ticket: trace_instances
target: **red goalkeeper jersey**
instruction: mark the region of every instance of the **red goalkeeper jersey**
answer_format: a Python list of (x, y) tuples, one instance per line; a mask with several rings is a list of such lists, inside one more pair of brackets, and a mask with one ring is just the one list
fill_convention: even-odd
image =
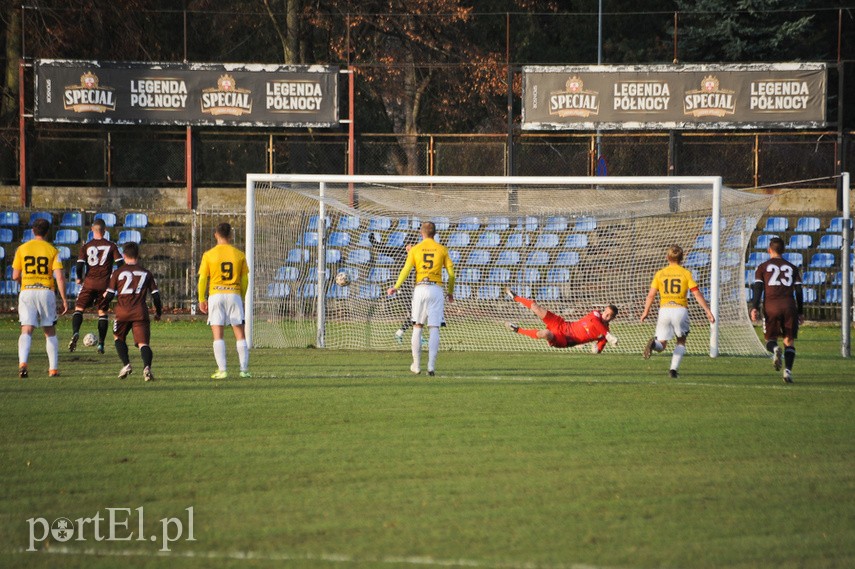
[(549, 312), (544, 319), (546, 326), (555, 336), (555, 340), (551, 345), (560, 348), (569, 347), (588, 342), (597, 341), (597, 349), (601, 352), (606, 343), (605, 335), (609, 332), (609, 324), (603, 321), (601, 312), (595, 310), (575, 322), (567, 322), (561, 317)]

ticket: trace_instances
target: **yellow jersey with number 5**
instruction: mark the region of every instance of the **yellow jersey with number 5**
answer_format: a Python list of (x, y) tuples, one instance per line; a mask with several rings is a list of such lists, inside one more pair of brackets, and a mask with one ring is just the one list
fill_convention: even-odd
[(687, 294), (692, 290), (698, 287), (690, 271), (679, 265), (670, 265), (656, 272), (650, 286), (658, 290), (660, 297), (660, 307), (675, 306), (688, 307)]
[(63, 268), (62, 262), (59, 258), (58, 250), (50, 243), (41, 239), (33, 239), (23, 244), (17, 249), (13, 262), (13, 268), (21, 271), (21, 290), (43, 288), (55, 290), (54, 270)]
[(444, 267), (448, 275), (448, 291), (450, 295), (454, 289), (454, 269), (446, 247), (438, 243), (433, 238), (425, 238), (419, 243), (413, 246), (408, 253), (407, 260), (394, 287), (399, 289), (414, 267), (416, 271), (416, 284), (427, 280), (441, 286), (443, 285), (442, 271)]
[[(215, 294), (234, 293), (243, 295), (244, 291), (242, 284), (249, 273), (245, 254), (230, 244), (218, 244), (203, 255), (199, 270), (200, 279), (210, 278), (208, 297)], [(205, 299), (200, 297), (200, 302)]]

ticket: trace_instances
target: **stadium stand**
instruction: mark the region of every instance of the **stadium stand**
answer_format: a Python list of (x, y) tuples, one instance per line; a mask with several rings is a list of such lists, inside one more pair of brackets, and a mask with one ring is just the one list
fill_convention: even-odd
[(4, 211), (0, 213), (0, 226), (7, 227), (18, 227), (20, 224), (20, 218), (18, 213), (11, 211)]
[(838, 288), (829, 288), (831, 289), (826, 289), (823, 301), (824, 304), (840, 304), (842, 301), (842, 289)]
[(80, 212), (66, 212), (62, 214), (60, 223), (60, 227), (73, 227), (78, 228), (83, 226), (83, 214)]
[(508, 266), (515, 265), (519, 264), (520, 258), (520, 252), (513, 250), (506, 250), (500, 252), (497, 259), (496, 264), (500, 266)]
[(529, 255), (526, 261), (526, 265), (533, 266), (543, 266), (549, 264), (549, 256), (547, 252), (543, 251), (532, 251)]
[(557, 246), (559, 242), (559, 236), (555, 233), (543, 233), (538, 235), (537, 239), (534, 245), (535, 248), (547, 248), (551, 249)]
[(528, 246), (530, 242), (529, 235), (522, 233), (512, 233), (507, 236), (505, 247), (510, 248), (520, 248), (524, 246)]
[(811, 258), (809, 265), (810, 269), (823, 269), (830, 268), (834, 266), (835, 259), (833, 254), (829, 253), (814, 253)]
[(574, 233), (567, 235), (564, 244), (564, 248), (569, 249), (585, 249), (588, 245), (588, 235), (584, 233)]
[(816, 289), (812, 287), (803, 287), (803, 302), (806, 304), (812, 304), (817, 302), (818, 298), (818, 294)]
[(770, 240), (774, 237), (778, 237), (778, 235), (770, 234), (762, 234), (757, 237), (755, 244), (755, 249), (764, 250), (768, 249), (769, 244)]
[(842, 249), (843, 245), (843, 240), (842, 235), (834, 234), (826, 234), (821, 237), (818, 245), (818, 249), (823, 250), (838, 250)]
[(591, 217), (581, 217), (576, 220), (574, 227), (574, 231), (579, 232), (590, 232), (596, 230), (597, 226), (597, 222), (595, 218)]
[[(87, 235), (87, 241), (89, 241), (93, 239), (94, 235), (94, 233), (90, 230)], [(110, 240), (110, 233), (109, 231), (105, 231), (104, 237), (105, 239)]]
[[(309, 216), (307, 229), (310, 231), (317, 231), (318, 227), (318, 223), (319, 217), (316, 215)], [(329, 229), (331, 225), (331, 220), (329, 216), (325, 216), (325, 229)]]
[(93, 216), (93, 221), (99, 219), (104, 222), (106, 227), (110, 228), (115, 226), (117, 222), (117, 217), (115, 213), (109, 212), (98, 212)]
[(804, 259), (802, 253), (797, 252), (793, 252), (787, 251), (782, 256), (785, 260), (791, 263), (797, 267), (802, 267)]
[(25, 229), (22, 235), (21, 242), (24, 243), (29, 241), (33, 239), (33, 233), (32, 229), (28, 228), (26, 229)]
[(819, 218), (815, 217), (800, 217), (797, 221), (794, 231), (797, 233), (807, 233), (818, 232), (820, 229), (821, 223)]
[(788, 218), (784, 217), (769, 217), (766, 221), (764, 231), (768, 233), (778, 233), (787, 231), (789, 224)]
[(448, 230), (450, 226), (450, 222), (449, 218), (445, 217), (437, 217), (432, 219), (433, 222), (437, 231), (444, 231)]
[(805, 272), (802, 276), (802, 281), (804, 285), (816, 286), (820, 286), (825, 284), (826, 280), (826, 275), (825, 271), (811, 270)]
[(519, 231), (525, 231), (532, 232), (537, 231), (539, 225), (537, 217), (530, 216), (519, 218), (518, 217), (516, 229)]
[[(828, 232), (838, 233), (842, 233), (843, 229), (844, 219), (841, 217), (835, 217), (830, 220), (829, 225), (827, 229)], [(852, 226), (852, 221), (850, 218), (850, 229)]]
[(11, 243), (13, 240), (13, 232), (11, 229), (3, 227), (5, 228), (0, 228), (0, 243)]
[(486, 231), (494, 231), (492, 232), (503, 231), (509, 229), (510, 225), (510, 220), (506, 217), (499, 216), (495, 217), (490, 217), (487, 224), (485, 228)]
[(31, 228), (35, 221), (39, 219), (43, 219), (47, 220), (51, 224), (53, 224), (53, 214), (49, 212), (42, 211), (31, 212), (28, 224)]
[(120, 246), (132, 241), (138, 243), (142, 241), (141, 233), (137, 230), (132, 229), (130, 230), (121, 230), (116, 244)]
[(339, 218), (337, 227), (338, 231), (349, 231), (358, 230), (361, 222), (359, 215), (346, 215)]
[(786, 246), (786, 249), (806, 250), (812, 248), (812, 239), (810, 235), (804, 234), (792, 234)]
[(56, 234), (53, 241), (55, 245), (72, 245), (78, 243), (79, 239), (79, 235), (77, 229), (60, 229)]
[(491, 268), (485, 280), (488, 282), (505, 283), (509, 281), (511, 276), (510, 270), (502, 267), (495, 267)]
[(462, 217), (457, 226), (457, 231), (477, 231), (480, 227), (480, 221), (478, 217), (469, 216), (469, 217)]
[(552, 216), (547, 218), (543, 228), (544, 231), (559, 232), (566, 231), (568, 226), (568, 221), (566, 217), (560, 216)]
[(706, 266), (710, 264), (710, 256), (708, 253), (701, 251), (690, 251), (686, 257), (684, 263), (684, 267), (702, 267)]
[(580, 256), (578, 252), (574, 251), (560, 251), (557, 256), (555, 261), (555, 265), (562, 266), (571, 266), (579, 264)]
[(763, 262), (769, 259), (769, 254), (766, 252), (754, 252), (750, 253), (746, 262), (746, 267), (755, 268)]
[(465, 247), (469, 245), (470, 241), (470, 236), (468, 232), (464, 231), (457, 231), (450, 234), (446, 247)]
[(369, 223), (368, 230), (371, 231), (385, 231), (390, 229), (392, 222), (391, 218), (385, 217), (376, 217), (371, 219)]
[(476, 245), (476, 247), (482, 248), (489, 247), (497, 247), (500, 243), (500, 235), (496, 232), (489, 231), (481, 234), (478, 238)]

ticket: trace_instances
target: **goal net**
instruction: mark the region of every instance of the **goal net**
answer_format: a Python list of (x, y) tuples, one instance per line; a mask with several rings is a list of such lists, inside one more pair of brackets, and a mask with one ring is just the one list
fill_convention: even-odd
[[(437, 226), (437, 240), (448, 248), (457, 273), (453, 303), (446, 303), (446, 327), (442, 329), (441, 350), (540, 351), (549, 349), (546, 343), (509, 332), (504, 323), (513, 321), (523, 327), (540, 328), (544, 325), (525, 308), (502, 295), (505, 285), (570, 321), (611, 303), (620, 308), (611, 330), (621, 341), (611, 352), (640, 353), (655, 330), (656, 309), (644, 324), (638, 321), (654, 273), (666, 264), (665, 253), (670, 244), (680, 244), (685, 252), (684, 264), (694, 275), (718, 320), (711, 326), (693, 298), (688, 299), (692, 326), (687, 345), (692, 353), (759, 355), (765, 352), (749, 320), (746, 293), (745, 252), (755, 225), (769, 203), (767, 197), (722, 187), (720, 178), (511, 178), (279, 175), (250, 175), (247, 179), (247, 254), (251, 271), (247, 307), (248, 335), (254, 347), (316, 347), (369, 350), (409, 350), (409, 331), (400, 344), (395, 333), (410, 318), (409, 283), (394, 297), (386, 296), (404, 264), (407, 239), (417, 238), (421, 221), (432, 220)], [(343, 272), (349, 275), (349, 286), (336, 285), (335, 276)]]

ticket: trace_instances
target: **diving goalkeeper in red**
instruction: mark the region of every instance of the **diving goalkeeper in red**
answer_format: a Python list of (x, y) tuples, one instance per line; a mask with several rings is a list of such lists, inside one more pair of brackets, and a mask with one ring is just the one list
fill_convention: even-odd
[(610, 304), (602, 312), (595, 310), (580, 319), (573, 322), (567, 322), (561, 317), (543, 308), (533, 300), (515, 295), (507, 286), (504, 291), (510, 298), (528, 308), (546, 324), (546, 330), (520, 328), (517, 324), (508, 323), (507, 326), (514, 332), (528, 336), (534, 339), (545, 339), (551, 347), (566, 348), (589, 342), (597, 342), (592, 348), (593, 353), (601, 353), (607, 342), (615, 346), (619, 340), (609, 330), (609, 323), (617, 316), (618, 308)]

